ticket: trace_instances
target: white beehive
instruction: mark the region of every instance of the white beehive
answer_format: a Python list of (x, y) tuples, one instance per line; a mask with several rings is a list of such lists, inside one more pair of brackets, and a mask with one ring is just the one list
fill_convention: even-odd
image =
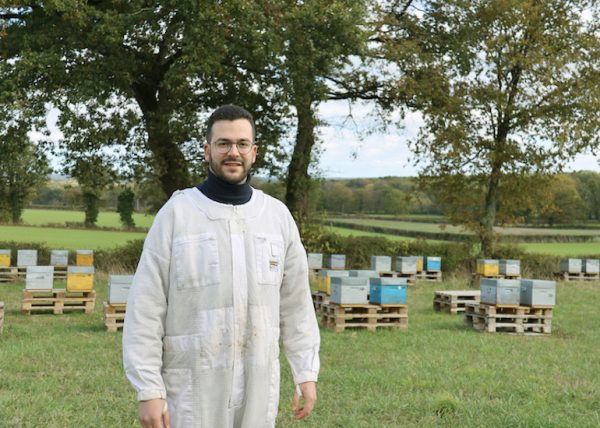
[(520, 280), (498, 279), (482, 278), (480, 282), (480, 289), (481, 293), (480, 298), (480, 303), (495, 305), (519, 305), (520, 301), (520, 290), (521, 284)]
[(373, 270), (350, 270), (349, 272), (349, 276), (351, 277), (355, 277), (370, 278), (379, 277), (379, 275), (377, 271)]
[(53, 282), (54, 266), (28, 266), (26, 270), (26, 289), (31, 290), (52, 290), (53, 286)]
[(308, 265), (309, 269), (313, 269), (317, 270), (323, 268), (323, 254), (321, 253), (309, 253), (307, 254), (308, 260)]
[(560, 262), (560, 272), (575, 273), (581, 273), (582, 271), (582, 260), (580, 259), (575, 259), (572, 258), (568, 259), (561, 259)]
[(17, 266), (20, 267), (37, 266), (37, 250), (17, 250)]
[(371, 256), (371, 270), (378, 272), (390, 272), (392, 269), (392, 261), (390, 256)]
[(499, 260), (499, 272), (501, 275), (516, 276), (521, 274), (520, 265), (520, 260)]
[(589, 274), (596, 274), (600, 273), (600, 260), (596, 259), (584, 259), (582, 265), (582, 272)]
[(327, 257), (327, 267), (331, 269), (345, 269), (346, 263), (346, 256), (342, 254), (332, 254)]
[(127, 299), (129, 290), (132, 284), (134, 276), (132, 275), (110, 275), (109, 280), (108, 303), (113, 304), (122, 304), (127, 303)]
[(396, 270), (403, 274), (417, 274), (417, 257), (403, 257), (399, 256), (396, 260)]

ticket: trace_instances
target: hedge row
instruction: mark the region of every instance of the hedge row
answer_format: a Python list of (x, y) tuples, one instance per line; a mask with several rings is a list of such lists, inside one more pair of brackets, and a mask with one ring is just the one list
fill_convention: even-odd
[[(391, 256), (394, 264), (397, 256), (419, 255), (426, 256), (438, 256), (442, 258), (442, 269), (445, 273), (468, 274), (475, 271), (476, 255), (473, 251), (474, 246), (469, 243), (430, 243), (424, 240), (406, 241), (392, 241), (384, 238), (372, 237), (347, 237), (315, 230), (304, 234), (303, 238), (307, 251), (328, 254), (346, 254), (347, 266), (354, 269), (369, 269), (370, 259), (374, 254)], [(543, 254), (527, 253), (515, 246), (498, 246), (491, 258), (500, 259), (520, 259), (523, 276), (539, 278), (551, 278), (553, 272), (558, 271), (561, 257)], [(143, 240), (129, 241), (126, 245), (109, 250), (99, 250), (95, 252), (94, 262), (97, 269), (106, 272), (133, 272), (138, 264), (143, 245)], [(38, 264), (43, 265), (49, 264), (51, 250), (45, 243), (33, 242), (28, 243), (9, 241), (0, 243), (0, 249), (13, 249), (13, 257), (16, 257), (16, 249), (38, 249)], [(70, 263), (75, 264), (75, 251), (70, 251)], [(584, 256), (584, 258), (600, 258), (600, 254)]]

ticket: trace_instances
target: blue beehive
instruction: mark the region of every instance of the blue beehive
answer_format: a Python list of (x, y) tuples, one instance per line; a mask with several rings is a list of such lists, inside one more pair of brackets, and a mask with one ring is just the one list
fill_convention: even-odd
[(369, 282), (370, 294), (370, 302), (374, 304), (407, 304), (407, 278), (389, 278), (370, 278)]
[(425, 261), (426, 265), (425, 271), (431, 271), (436, 272), (441, 271), (441, 257), (435, 257), (427, 256)]

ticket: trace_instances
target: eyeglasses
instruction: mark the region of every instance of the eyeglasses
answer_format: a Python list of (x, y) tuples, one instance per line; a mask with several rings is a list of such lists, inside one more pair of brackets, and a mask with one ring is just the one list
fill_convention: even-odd
[(251, 151), (253, 144), (252, 142), (244, 140), (240, 141), (234, 143), (230, 141), (219, 140), (214, 143), (217, 153), (224, 154), (229, 153), (234, 144), (235, 146), (236, 144), (237, 150), (240, 154), (247, 154)]

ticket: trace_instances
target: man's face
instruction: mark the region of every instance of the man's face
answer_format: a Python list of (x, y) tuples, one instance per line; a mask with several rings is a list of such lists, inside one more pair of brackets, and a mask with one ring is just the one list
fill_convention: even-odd
[[(215, 122), (212, 126), (211, 139), (211, 143), (204, 145), (205, 158), (208, 162), (215, 175), (221, 179), (231, 184), (240, 184), (246, 177), (251, 167), (256, 159), (257, 148), (254, 144), (251, 123), (245, 119), (238, 119), (233, 121), (225, 120), (220, 120)], [(248, 153), (244, 154), (240, 153), (236, 144), (232, 144), (228, 153), (221, 153), (216, 146), (223, 146), (227, 143), (252, 143), (252, 148)]]

